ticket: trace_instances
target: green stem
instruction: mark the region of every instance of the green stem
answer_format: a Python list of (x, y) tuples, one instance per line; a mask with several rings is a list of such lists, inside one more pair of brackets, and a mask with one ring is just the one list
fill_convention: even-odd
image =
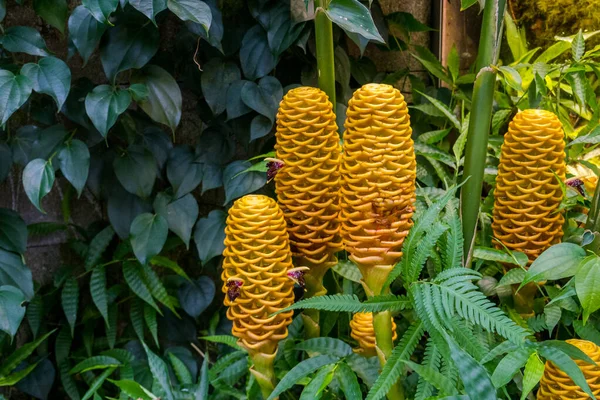
[(472, 100), (473, 108), (471, 112), (466, 149), (463, 182), (467, 180), (461, 190), (461, 214), (463, 225), (465, 266), (469, 265), (472, 252), (480, 207), (488, 140), (491, 122), (494, 89), (495, 83), (495, 74), (490, 67), (497, 61), (501, 41), (502, 19), (506, 5), (506, 0), (488, 0), (485, 4), (476, 68), (477, 76)]
[(332, 22), (328, 17), (324, 11), (327, 8), (328, 0), (316, 0), (315, 5), (317, 13), (315, 19), (315, 30), (317, 57), (318, 79), (319, 86), (328, 96), (332, 104), (334, 113), (336, 110), (335, 73), (333, 38), (333, 31)]
[[(334, 265), (338, 262), (334, 255), (331, 260), (327, 261), (321, 265), (312, 265), (305, 260), (303, 261), (299, 261), (294, 265), (299, 265), (308, 266), (310, 270), (305, 276), (306, 290), (304, 298), (307, 298), (326, 295), (327, 291), (323, 284), (324, 275), (331, 265)], [(308, 309), (303, 312), (302, 317), (305, 329), (305, 338), (308, 339), (320, 337), (320, 310)]]
[(590, 230), (593, 232), (600, 232), (600, 184), (596, 185), (594, 196), (591, 203), (585, 228)]
[[(393, 337), (392, 317), (390, 311), (386, 311), (374, 314), (373, 321), (376, 339), (376, 348), (378, 357), (380, 361), (380, 365), (384, 367), (394, 348)], [(396, 382), (390, 389), (387, 395), (388, 400), (404, 400), (405, 398), (403, 388), (400, 382)]]
[(255, 377), (260, 387), (263, 398), (265, 400), (270, 396), (276, 386), (276, 382), (273, 364), (275, 354), (270, 355), (263, 353), (255, 353), (250, 355), (254, 364), (250, 371)]

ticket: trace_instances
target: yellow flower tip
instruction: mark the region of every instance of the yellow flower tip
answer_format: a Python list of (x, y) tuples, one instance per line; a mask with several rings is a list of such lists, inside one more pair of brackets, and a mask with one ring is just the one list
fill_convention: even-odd
[[(367, 357), (376, 355), (376, 341), (373, 323), (373, 313), (355, 313), (350, 323), (351, 331), (351, 337), (357, 341), (360, 347), (354, 350), (354, 351)], [(394, 342), (397, 338), (396, 325), (392, 317), (392, 323), (393, 335), (392, 339)]]
[(281, 101), (277, 116), (276, 145), (276, 158), (283, 163), (275, 176), (276, 190), (279, 204), (286, 218), (292, 251), (298, 259), (297, 265), (313, 268), (320, 267), (327, 268), (335, 264), (334, 253), (343, 249), (339, 233), (339, 196), (340, 178), (339, 167), (341, 156), (340, 139), (337, 130), (336, 117), (326, 94), (319, 89), (310, 87), (301, 87), (290, 90)]
[(519, 113), (514, 117), (504, 138), (496, 182), (492, 229), (496, 238), (502, 243), (495, 244), (499, 248), (505, 246), (511, 250), (522, 251), (528, 255), (530, 264), (542, 252), (552, 245), (560, 242), (563, 234), (562, 227), (564, 220), (563, 214), (559, 210), (563, 195), (561, 184), (565, 179), (565, 170), (564, 133), (560, 121), (553, 113), (543, 110), (526, 110)]
[(415, 197), (416, 163), (408, 108), (401, 93), (391, 85), (377, 84), (367, 84), (356, 91), (349, 103), (345, 125), (344, 146), (341, 171), (342, 175), (341, 204), (342, 237), (347, 250), (353, 259), (359, 266), (364, 275), (370, 266), (383, 266), (390, 269), (400, 258), (402, 244), (412, 225)]
[(237, 200), (230, 209), (227, 220), (222, 279), (224, 283), (222, 289), (227, 295), (223, 303), (228, 307), (227, 316), (233, 323), (232, 333), (239, 339), (240, 344), (252, 353), (272, 354), (276, 352), (278, 341), (287, 337), (287, 326), (291, 323), (293, 312), (286, 312), (271, 317), (273, 313), (291, 305), (294, 301), (293, 282), (287, 275), (292, 266), (288, 235), (283, 214), (274, 200), (263, 195), (249, 195)]
[[(586, 400), (590, 397), (582, 391), (568, 376), (566, 373), (560, 370), (551, 362), (547, 361), (545, 365), (544, 375), (542, 376), (539, 389), (537, 395), (537, 400), (552, 400), (567, 399)], [(595, 397), (599, 399), (600, 393), (600, 362), (600, 348), (592, 342), (578, 339), (571, 339), (566, 342), (577, 347), (591, 358), (597, 365), (593, 365), (581, 360), (574, 360), (582, 372)]]

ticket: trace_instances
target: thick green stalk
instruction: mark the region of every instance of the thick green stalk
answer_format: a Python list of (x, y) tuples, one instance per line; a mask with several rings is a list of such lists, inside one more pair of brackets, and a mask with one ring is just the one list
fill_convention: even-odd
[(600, 232), (600, 184), (597, 184), (596, 186), (594, 195), (591, 203), (585, 228), (590, 230), (593, 232)]
[(266, 399), (270, 396), (273, 391), (276, 384), (274, 369), (273, 365), (275, 354), (269, 355), (262, 353), (256, 353), (251, 355), (254, 366), (249, 370), (255, 377), (258, 384), (259, 384), (263, 398)]
[(333, 31), (332, 22), (323, 10), (327, 9), (328, 0), (316, 0), (315, 5), (317, 12), (315, 19), (315, 32), (317, 56), (318, 80), (319, 88), (327, 94), (333, 106), (334, 113), (336, 110), (335, 75), (334, 49), (333, 42)]
[[(373, 317), (373, 323), (376, 339), (376, 349), (379, 360), (382, 367), (386, 364), (387, 360), (390, 356), (394, 347), (393, 338), (393, 331), (391, 314), (388, 310), (384, 312), (376, 313)], [(388, 400), (404, 400), (405, 398), (404, 391), (401, 382), (396, 382), (390, 389), (387, 395)]]
[(495, 77), (492, 65), (496, 63), (501, 42), (502, 18), (506, 5), (506, 0), (486, 0), (485, 5), (476, 67), (477, 77), (474, 88), (466, 150), (463, 175), (463, 181), (467, 180), (461, 190), (461, 215), (463, 223), (464, 247), (464, 253), (467, 267), (469, 264), (474, 242), (481, 200), (481, 195), (487, 150), (487, 146), (491, 122)]

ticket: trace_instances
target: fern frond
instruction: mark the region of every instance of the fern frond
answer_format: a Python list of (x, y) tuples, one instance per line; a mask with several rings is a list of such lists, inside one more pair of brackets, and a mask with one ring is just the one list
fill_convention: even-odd
[(362, 303), (356, 295), (348, 295), (338, 294), (336, 295), (328, 295), (309, 298), (298, 302), (284, 309), (277, 311), (274, 315), (291, 310), (304, 309), (314, 309), (326, 311), (359, 313), (357, 312), (368, 312), (375, 313), (385, 311), (398, 312), (410, 307), (411, 303), (407, 296), (401, 295), (385, 295), (373, 297)]
[(458, 392), (452, 381), (448, 379), (439, 372), (428, 366), (420, 365), (410, 361), (406, 361), (406, 364), (411, 368), (422, 378), (432, 385), (437, 389), (443, 394), (450, 395), (458, 394)]
[(479, 279), (480, 275), (466, 268), (457, 268), (442, 272), (433, 282), (425, 282), (413, 285), (411, 289), (417, 310), (421, 307), (425, 314), (420, 314), (423, 319), (428, 319), (432, 326), (441, 332), (445, 330), (452, 330), (450, 319), (456, 315), (491, 332), (495, 332), (515, 343), (522, 343), (531, 333), (519, 326), (509, 318), (474, 285), (470, 280)]
[(449, 203), (446, 208), (446, 212), (444, 220), (450, 229), (445, 234), (440, 243), (442, 259), (446, 269), (462, 267), (463, 265), (463, 256), (464, 238), (463, 238), (461, 222), (459, 216), (453, 203)]
[(422, 238), (439, 217), (442, 210), (450, 200), (454, 196), (458, 186), (454, 186), (446, 191), (445, 195), (436, 202), (419, 216), (403, 244), (403, 256), (401, 261), (395, 265), (393, 269), (390, 273), (384, 287), (388, 287), (393, 281), (405, 271), (408, 271), (408, 264), (415, 256)]
[(548, 329), (544, 314), (539, 314), (527, 319), (526, 321), (529, 328), (534, 332), (538, 333)]
[(452, 330), (449, 333), (461, 347), (477, 360), (480, 360), (488, 353), (487, 348), (482, 345), (478, 337), (473, 332), (472, 326), (465, 321), (454, 317), (451, 321)]
[(449, 228), (446, 224), (440, 223), (436, 223), (419, 243), (415, 253), (412, 258), (405, 257), (404, 259), (407, 260), (403, 265), (404, 269), (403, 273), (405, 285), (407, 286), (418, 280), (425, 263), (430, 256), (439, 239)]
[(424, 333), (424, 325), (419, 321), (412, 324), (407, 330), (402, 337), (399, 344), (394, 348), (381, 373), (369, 392), (366, 400), (378, 400), (384, 398), (392, 385), (397, 381), (401, 374), (405, 361), (410, 359), (416, 348)]
[[(425, 352), (423, 359), (422, 365), (431, 369), (435, 371), (439, 371), (441, 366), (441, 354), (438, 350), (433, 340), (429, 339), (427, 342)], [(434, 395), (434, 388), (424, 377), (420, 375), (418, 380), (417, 389), (415, 396), (415, 400), (424, 400)]]

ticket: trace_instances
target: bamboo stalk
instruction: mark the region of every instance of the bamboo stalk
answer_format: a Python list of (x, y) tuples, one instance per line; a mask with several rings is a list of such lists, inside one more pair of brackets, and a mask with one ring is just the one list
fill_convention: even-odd
[(502, 30), (502, 19), (506, 6), (506, 0), (488, 0), (485, 4), (476, 68), (478, 75), (475, 83), (466, 149), (463, 176), (464, 185), (461, 190), (461, 215), (463, 226), (465, 266), (469, 266), (473, 248), (480, 207), (488, 140), (491, 122), (494, 89), (495, 83), (495, 72), (491, 67), (497, 62)]

